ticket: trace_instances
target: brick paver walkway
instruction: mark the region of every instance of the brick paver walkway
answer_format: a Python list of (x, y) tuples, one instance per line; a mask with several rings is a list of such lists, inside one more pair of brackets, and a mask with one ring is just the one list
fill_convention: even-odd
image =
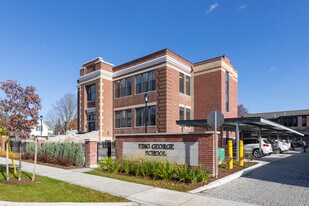
[(309, 206), (309, 152), (292, 155), (293, 156), (277, 161), (259, 168), (251, 173), (216, 188), (205, 191), (202, 194), (206, 196), (221, 198), (223, 199), (266, 206)]

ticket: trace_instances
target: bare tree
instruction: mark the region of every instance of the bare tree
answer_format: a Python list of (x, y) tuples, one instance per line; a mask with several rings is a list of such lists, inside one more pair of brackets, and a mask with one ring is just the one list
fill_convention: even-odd
[(238, 117), (241, 117), (246, 116), (249, 112), (249, 111), (243, 104), (239, 104), (241, 105), (238, 105)]
[[(69, 94), (66, 94), (62, 97), (52, 106), (52, 110), (48, 112), (46, 119), (49, 120), (55, 129), (57, 125), (58, 130), (59, 130), (59, 123), (62, 127), (62, 130), (65, 131), (65, 130), (74, 129), (74, 122), (77, 117), (77, 104), (76, 95), (71, 93), (67, 93)], [(58, 131), (55, 131), (57, 135)]]

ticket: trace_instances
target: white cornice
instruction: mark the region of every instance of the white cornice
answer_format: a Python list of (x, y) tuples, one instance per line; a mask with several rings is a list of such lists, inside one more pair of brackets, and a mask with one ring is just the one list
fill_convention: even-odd
[(132, 66), (114, 73), (113, 74), (113, 78), (117, 77), (130, 73), (135, 72), (144, 68), (151, 67), (151, 66), (165, 62), (168, 62), (190, 73), (191, 71), (191, 67), (186, 65), (171, 57), (167, 55), (165, 55), (163, 56), (149, 61), (136, 65)]
[[(102, 76), (102, 78), (106, 78), (107, 79), (112, 80), (112, 78), (116, 78), (121, 76), (135, 72), (161, 63), (167, 62), (170, 64), (176, 66), (172, 69), (176, 69), (177, 71), (181, 71), (180, 70), (176, 68), (179, 68), (185, 71), (190, 75), (191, 71), (191, 67), (186, 65), (175, 59), (167, 55), (165, 55), (160, 57), (140, 64), (132, 66), (114, 73), (106, 71), (107, 70), (98, 70), (85, 75), (80, 77), (79, 80), (78, 78), (80, 84), (81, 83), (97, 78), (98, 76)], [(106, 63), (100, 56), (98, 61), (102, 61)]]
[(95, 63), (95, 64), (101, 62), (108, 64), (114, 67), (115, 65), (112, 64), (108, 62), (104, 61), (105, 60), (101, 57), (97, 57), (89, 61), (84, 63), (83, 65), (87, 64), (94, 61), (94, 60), (98, 59)]
[(94, 79), (99, 76), (102, 76), (102, 78), (106, 78), (107, 79), (112, 80), (112, 72), (109, 72), (105, 70), (98, 70), (94, 72), (92, 72), (83, 76), (78, 79), (79, 80), (79, 84), (83, 83), (90, 80)]

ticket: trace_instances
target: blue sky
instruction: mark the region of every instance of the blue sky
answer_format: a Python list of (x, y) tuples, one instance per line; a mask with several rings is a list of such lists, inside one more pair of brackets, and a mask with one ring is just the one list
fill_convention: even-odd
[(201, 1), (167, 0), (147, 1), (143, 0), (121, 1), (64, 1), (30, 0), (24, 1), (0, 0), (0, 81), (11, 79), (16, 80), (23, 85), (32, 85), (36, 87), (43, 103), (42, 115), (45, 115), (56, 101), (65, 94), (75, 92), (80, 69), (82, 64), (98, 56), (109, 62), (118, 65), (164, 48), (168, 48), (189, 60), (193, 63), (225, 54), (229, 57), (232, 63), (239, 73), (239, 103), (243, 103), (251, 112), (260, 112), (302, 109), (309, 109), (308, 81), (309, 73), (308, 59), (309, 55), (309, 11), (309, 1), (303, 0), (249, 0), (217, 1), (199, 0)]

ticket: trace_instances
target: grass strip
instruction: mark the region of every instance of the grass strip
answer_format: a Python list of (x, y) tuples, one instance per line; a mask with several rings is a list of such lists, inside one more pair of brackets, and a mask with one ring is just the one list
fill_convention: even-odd
[(0, 170), (0, 192), (0, 200), (4, 201), (23, 202), (129, 202), (124, 198), (115, 196), (97, 191), (64, 182), (46, 177), (38, 176), (35, 182), (28, 182), (31, 178), (31, 174), (22, 172), (22, 181), (20, 184), (16, 183), (17, 177), (10, 170), (10, 180), (15, 181), (6, 183), (6, 174), (5, 167), (0, 166)]

